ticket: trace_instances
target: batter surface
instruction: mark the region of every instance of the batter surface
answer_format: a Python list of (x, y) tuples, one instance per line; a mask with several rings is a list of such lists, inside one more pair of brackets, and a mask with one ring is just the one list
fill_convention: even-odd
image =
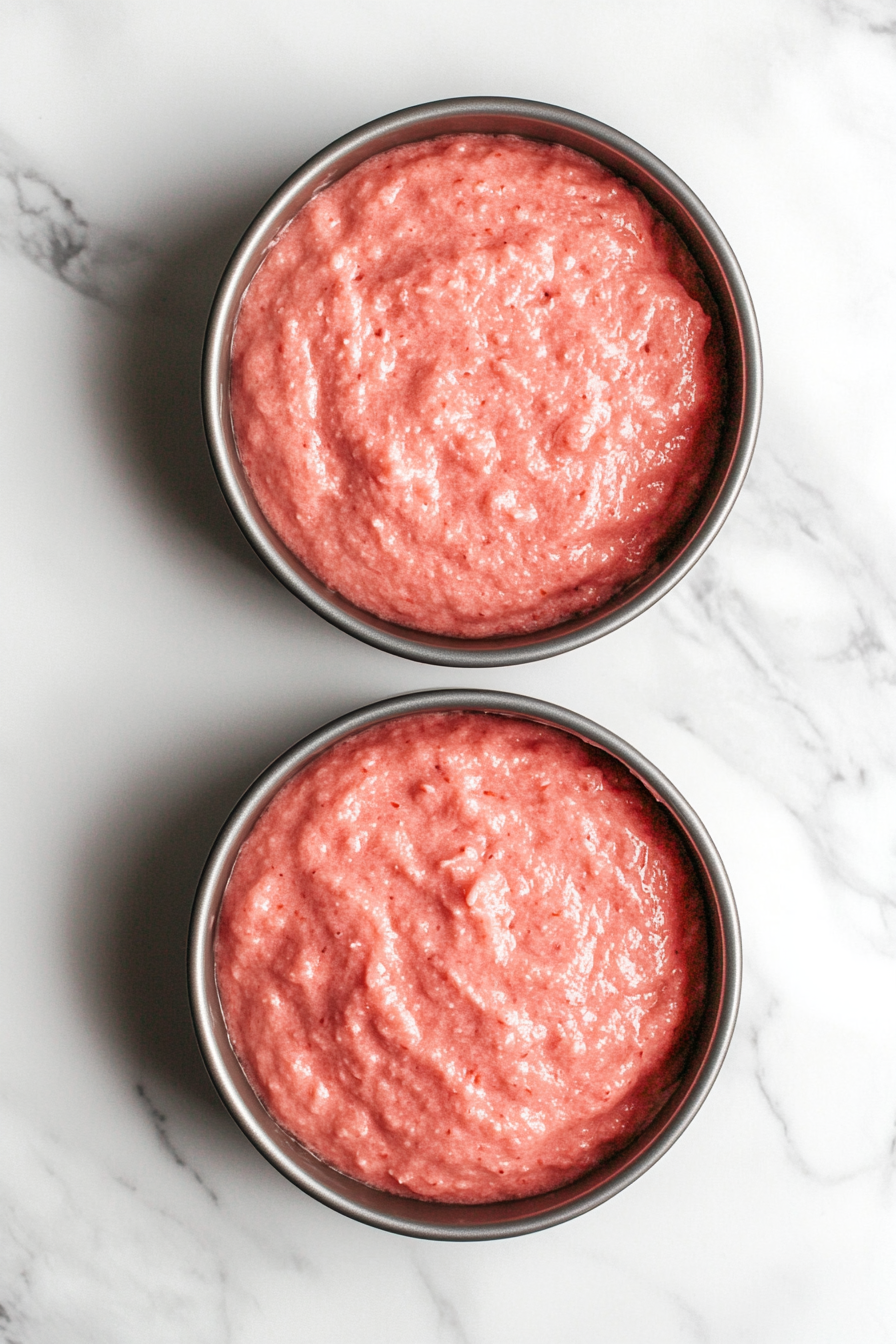
[(432, 1200), (479, 1203), (539, 1193), (566, 1184), (633, 1139), (662, 1107), (680, 1076), (705, 997), (706, 941), (702, 901), (696, 878), (668, 816), (624, 767), (568, 734), (523, 720), (480, 713), (415, 715), (365, 730), (318, 757), (277, 794), (242, 846), (224, 898), (216, 938), (216, 975), (229, 1034), (250, 1080), (274, 1118), (331, 1165), (375, 1187)]
[(679, 238), (636, 191), (594, 161), (564, 147), (507, 136), (465, 135), (434, 138), (374, 156), (311, 200), (278, 238), (246, 293), (232, 346), (232, 417), (241, 457), (258, 503), (277, 533), (315, 575), (366, 611), (413, 629), (466, 637), (534, 632), (598, 607), (650, 567), (693, 506), (709, 472), (719, 434), (723, 377), (722, 345), (705, 283)]

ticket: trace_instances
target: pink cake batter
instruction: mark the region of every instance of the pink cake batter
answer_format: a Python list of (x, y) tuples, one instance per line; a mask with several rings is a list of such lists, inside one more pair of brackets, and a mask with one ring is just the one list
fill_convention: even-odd
[(329, 1164), (375, 1187), (437, 1201), (479, 1203), (532, 1195), (565, 1185), (625, 1145), (648, 1124), (677, 1085), (704, 1002), (707, 953), (703, 906), (695, 875), (668, 815), (624, 767), (568, 734), (520, 719), (467, 711), (413, 716), (367, 729), (318, 757), (275, 796), (241, 849), (225, 894), (216, 937), (216, 974), (228, 1031), (248, 1077), (274, 1118)]
[(233, 343), (231, 412), (241, 458), (260, 507), (285, 544), (320, 579), (368, 612), (413, 629), (466, 637), (537, 631), (599, 606), (650, 567), (692, 507), (706, 479), (718, 439), (723, 381), (721, 342), (706, 285), (677, 235), (635, 190), (592, 160), (564, 147), (507, 136), (463, 134), (406, 145), (367, 160), (307, 204), (276, 241), (245, 295)]

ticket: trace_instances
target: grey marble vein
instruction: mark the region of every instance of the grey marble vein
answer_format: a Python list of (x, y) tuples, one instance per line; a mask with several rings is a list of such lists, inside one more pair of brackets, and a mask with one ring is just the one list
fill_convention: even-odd
[(217, 1194), (212, 1190), (204, 1179), (176, 1148), (169, 1135), (167, 1117), (155, 1104), (149, 1096), (144, 1085), (138, 1082), (135, 1087), (135, 1091), (149, 1116), (160, 1143), (173, 1159), (177, 1166), (189, 1173), (205, 1193), (216, 1205), (219, 1201)]
[(896, 6), (892, 0), (825, 0), (824, 9), (829, 16), (835, 19), (847, 19), (856, 22), (872, 34), (891, 38), (896, 36)]
[(437, 1315), (437, 1338), (441, 1341), (448, 1341), (448, 1344), (470, 1344), (469, 1337), (465, 1331), (455, 1305), (432, 1281), (426, 1272), (418, 1264), (417, 1272), (435, 1308)]
[(750, 1044), (755, 1058), (754, 1075), (759, 1091), (783, 1138), (788, 1161), (793, 1165), (800, 1174), (808, 1179), (828, 1184), (838, 1184), (850, 1176), (841, 1176), (828, 1182), (824, 1176), (812, 1167), (794, 1140), (792, 1128), (782, 1104), (768, 1081), (762, 1057), (762, 1026), (778, 1011), (779, 1005), (772, 999), (763, 1018), (763, 1022), (752, 1024), (749, 1033)]
[(218, 1211), (204, 1201), (186, 1216), (172, 1202), (170, 1191), (155, 1189), (152, 1199), (130, 1193), (130, 1182), (122, 1182), (102, 1162), (48, 1133), (34, 1131), (30, 1120), (0, 1098), (0, 1143), (6, 1159), (0, 1172), (0, 1338), (4, 1344), (94, 1344), (95, 1340), (139, 1339), (151, 1344), (163, 1338), (204, 1342), (229, 1338), (227, 1269), (206, 1231), (206, 1220)]
[(25, 1344), (27, 1320), (18, 1302), (18, 1298), (22, 1295), (22, 1288), (27, 1289), (27, 1279), (21, 1271), (18, 1277), (21, 1282), (19, 1288), (12, 1282), (3, 1283), (0, 1288), (5, 1300), (0, 1300), (0, 1340), (5, 1344)]
[(709, 1325), (700, 1312), (688, 1301), (679, 1294), (672, 1292), (669, 1297), (676, 1311), (684, 1329), (696, 1344), (710, 1344), (711, 1337)]
[[(874, 1118), (873, 1108), (861, 1106), (851, 1111), (848, 1127), (830, 1111), (837, 1109), (840, 1090), (850, 1086), (851, 1078), (839, 1075), (838, 1064), (843, 1061), (833, 1042), (824, 1062), (824, 1080), (816, 1076), (814, 1089), (807, 1088), (805, 1071), (795, 1083), (792, 1070), (799, 1067), (800, 1038), (794, 1031), (796, 1011), (793, 1004), (784, 1004), (776, 995), (767, 991), (765, 1004), (755, 1013), (745, 1033), (753, 1058), (751, 1073), (763, 1102), (779, 1132), (788, 1164), (804, 1179), (827, 1191), (846, 1186), (860, 1178), (874, 1175), (889, 1180), (896, 1158), (896, 1133), (892, 1108)], [(782, 1060), (791, 1058), (791, 1066), (781, 1071)]]
[[(826, 875), (867, 908), (860, 920), (862, 934), (880, 952), (896, 956), (896, 853), (880, 800), (896, 768), (896, 743), (884, 727), (896, 721), (896, 603), (882, 565), (892, 558), (879, 551), (870, 556), (861, 538), (852, 535), (824, 488), (802, 474), (798, 462), (766, 441), (725, 538), (664, 604), (663, 615), (689, 653), (691, 670), (711, 661), (727, 687), (724, 714), (697, 675), (675, 685), (686, 701), (675, 705), (676, 720), (713, 744), (737, 770), (747, 770), (779, 799), (803, 828)], [(881, 826), (860, 838), (850, 808), (864, 796), (869, 817), (880, 812)]]
[(147, 248), (136, 238), (91, 223), (64, 192), (28, 161), (28, 156), (0, 131), (0, 243), (7, 249), (18, 253), (84, 296), (106, 303), (116, 302), (121, 296), (131, 275), (144, 259)]

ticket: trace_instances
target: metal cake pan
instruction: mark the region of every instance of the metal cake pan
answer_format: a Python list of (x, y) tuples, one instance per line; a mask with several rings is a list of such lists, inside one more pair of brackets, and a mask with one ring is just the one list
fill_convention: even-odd
[[(612, 128), (573, 111), (519, 99), (480, 96), (427, 103), (378, 119), (343, 137), (313, 157), (282, 185), (256, 217), (238, 246), (222, 278), (209, 318), (202, 367), (202, 403), (209, 448), (221, 488), (244, 534), (264, 562), (288, 589), (335, 626), (374, 646), (400, 656), (440, 665), (487, 667), (533, 661), (568, 651), (613, 631), (650, 607), (682, 578), (707, 549), (729, 514), (748, 470), (759, 424), (762, 374), (760, 342), (753, 305), (738, 262), (717, 224), (687, 185), (647, 149)], [(655, 209), (674, 225), (698, 263), (716, 303), (723, 330), (727, 361), (727, 412), (714, 467), (695, 508), (653, 566), (608, 603), (593, 611), (539, 633), (481, 639), (464, 639), (428, 634), (391, 624), (365, 612), (317, 579), (285, 546), (261, 512), (242, 467), (230, 415), (230, 357), (234, 330), (243, 296), (276, 236), (313, 195), (374, 154), (398, 145), (443, 134), (464, 132), (509, 133), (563, 144), (592, 157), (640, 189)]]
[[(652, 763), (614, 733), (569, 710), (531, 698), (495, 691), (443, 690), (406, 695), (376, 703), (339, 718), (292, 747), (252, 784), (225, 824), (210, 855), (197, 890), (189, 938), (189, 992), (196, 1033), (208, 1071), (230, 1114), (262, 1154), (289, 1180), (331, 1208), (373, 1226), (415, 1237), (454, 1241), (471, 1241), (516, 1236), (562, 1223), (601, 1204), (646, 1172), (684, 1131), (704, 1101), (722, 1065), (734, 1029), (740, 993), (741, 943), (735, 902), (722, 861), (704, 826), (677, 789)], [(442, 1204), (384, 1193), (343, 1174), (321, 1161), (276, 1123), (253, 1090), (230, 1043), (215, 980), (214, 947), (216, 923), (225, 889), (242, 843), (271, 799), (306, 764), (341, 740), (374, 724), (405, 716), (452, 710), (476, 711), (526, 718), (571, 732), (622, 762), (666, 809), (685, 842), (703, 890), (709, 951), (709, 974), (704, 1014), (677, 1090), (655, 1120), (625, 1150), (568, 1186), (535, 1197), (485, 1205)]]

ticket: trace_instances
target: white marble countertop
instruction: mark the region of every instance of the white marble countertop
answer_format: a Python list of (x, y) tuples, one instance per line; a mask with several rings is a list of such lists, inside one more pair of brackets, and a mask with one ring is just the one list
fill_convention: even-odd
[[(0, 8), (0, 375), (2, 379), (3, 907), (0, 960), (0, 1338), (5, 1344), (344, 1341), (378, 1344), (534, 1344), (599, 1340), (615, 1344), (832, 1344), (896, 1340), (896, 478), (891, 403), (896, 350), (896, 4), (891, 0), (637, 0), (330, 1), (320, 6), (285, 0), (12, 0)], [(695, 188), (733, 243), (753, 292), (764, 340), (767, 386), (760, 441), (749, 481), (723, 533), (688, 578), (648, 614), (605, 640), (543, 664), (472, 674), (404, 662), (355, 643), (316, 618), (267, 575), (232, 523), (209, 468), (198, 412), (197, 363), (207, 306), (232, 245), (267, 194), (311, 152), (367, 119), (419, 101), (468, 93), (512, 94), (565, 105), (611, 123), (651, 148)], [(225, 1114), (202, 1070), (187, 1013), (182, 948), (195, 879), (223, 816), (261, 767), (308, 730), (359, 704), (410, 689), (466, 684), (516, 690), (571, 706), (627, 737), (676, 782), (708, 824), (731, 873), (744, 927), (745, 989), (735, 1042), (712, 1096), (683, 1138), (651, 1172), (608, 1204), (560, 1228), (517, 1240), (457, 1246), (413, 1241), (358, 1225), (312, 1202), (266, 1165)]]

